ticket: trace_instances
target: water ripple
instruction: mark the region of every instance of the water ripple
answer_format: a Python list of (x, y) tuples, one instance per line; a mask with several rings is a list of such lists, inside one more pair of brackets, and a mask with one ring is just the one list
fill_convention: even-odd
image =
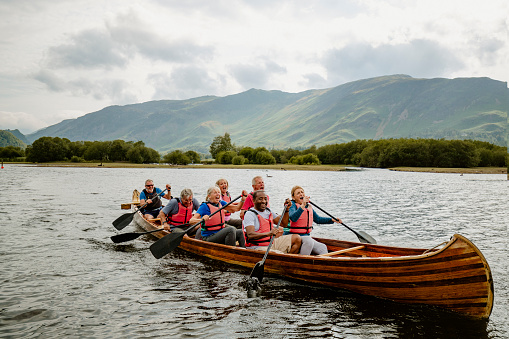
[[(233, 195), (250, 188), (251, 177), (265, 172), (253, 170), (50, 168), (9, 166), (0, 185), (3, 193), (11, 197), (0, 213), (0, 256), (0, 337), (110, 337), (304, 338), (315, 337), (330, 338), (369, 337), (386, 338), (419, 337), (504, 338), (509, 336), (507, 259), (506, 250), (508, 217), (509, 184), (504, 175), (467, 175), (389, 172), (385, 170), (350, 172), (267, 171), (266, 186), (272, 208), (279, 213), (293, 185), (301, 185), (319, 206), (340, 218), (353, 229), (365, 231), (381, 244), (412, 247), (429, 248), (449, 239), (456, 232), (470, 238), (488, 259), (494, 277), (496, 298), (493, 313), (488, 323), (472, 321), (452, 313), (423, 306), (403, 305), (338, 290), (302, 284), (266, 274), (261, 297), (247, 298), (244, 284), (250, 270), (219, 263), (178, 250), (160, 260), (155, 260), (148, 249), (153, 240), (152, 236), (144, 236), (125, 244), (113, 244), (109, 237), (118, 233), (141, 231), (132, 224), (119, 232), (110, 223), (124, 213), (119, 207), (130, 198), (133, 187), (140, 189), (145, 179), (151, 178), (159, 185), (171, 183), (175, 192), (190, 187), (198, 200), (203, 201), (206, 189), (222, 176), (228, 179)], [(358, 241), (354, 234), (341, 225), (315, 225), (313, 232), (316, 236)]]

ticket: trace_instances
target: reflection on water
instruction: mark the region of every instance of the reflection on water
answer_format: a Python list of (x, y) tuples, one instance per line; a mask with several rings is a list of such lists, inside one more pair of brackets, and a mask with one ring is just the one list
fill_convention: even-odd
[[(506, 258), (508, 183), (505, 175), (469, 175), (390, 172), (386, 170), (334, 172), (262, 171), (249, 170), (169, 169), (39, 168), (7, 165), (0, 173), (0, 188), (4, 198), (0, 215), (0, 252), (2, 257), (0, 275), (0, 337), (55, 336), (94, 337), (228, 337), (249, 338), (366, 337), (503, 338), (509, 336), (507, 311), (508, 285)], [(178, 250), (158, 261), (147, 250), (154, 238), (143, 236), (129, 243), (113, 244), (109, 238), (117, 232), (110, 223), (123, 213), (118, 205), (128, 201), (134, 188), (141, 189), (145, 179), (152, 178), (159, 187), (170, 182), (175, 196), (184, 188), (191, 188), (201, 202), (207, 189), (220, 177), (228, 178), (233, 196), (250, 187), (251, 178), (259, 173), (264, 177), (272, 208), (278, 212), (293, 185), (300, 184), (316, 203), (354, 229), (367, 232), (381, 244), (429, 248), (449, 239), (452, 234), (460, 233), (473, 241), (490, 263), (495, 283), (495, 306), (489, 322), (473, 321), (453, 313), (422, 306), (410, 306), (316, 286), (309, 286), (266, 274), (261, 298), (247, 298), (243, 284), (250, 270), (216, 262)], [(316, 236), (357, 241), (355, 235), (340, 225), (316, 226), (313, 232)], [(122, 232), (140, 231), (132, 224)]]

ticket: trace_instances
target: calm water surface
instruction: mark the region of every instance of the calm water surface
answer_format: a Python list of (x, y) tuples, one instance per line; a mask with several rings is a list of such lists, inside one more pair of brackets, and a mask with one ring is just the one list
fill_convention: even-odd
[[(477, 175), (406, 173), (377, 170), (331, 172), (183, 169), (46, 168), (8, 165), (0, 171), (0, 190), (2, 194), (0, 214), (0, 337), (68, 337), (114, 338), (123, 337), (301, 338), (315, 337), (332, 338), (509, 338), (508, 306), (507, 241), (509, 182), (504, 175)], [(147, 235), (129, 243), (114, 245), (109, 237), (117, 233), (111, 222), (124, 213), (119, 207), (121, 203), (130, 201), (133, 188), (141, 190), (145, 179), (152, 178), (159, 188), (170, 182), (174, 195), (189, 186), (201, 202), (207, 190), (220, 176), (228, 179), (233, 197), (250, 188), (251, 177), (263, 174), (273, 207), (277, 211), (293, 185), (300, 184), (319, 206), (342, 219), (349, 227), (366, 232), (385, 245), (429, 248), (448, 240), (455, 232), (466, 236), (483, 252), (491, 267), (495, 283), (495, 305), (489, 322), (473, 321), (451, 313), (421, 306), (409, 306), (357, 295), (349, 292), (304, 285), (273, 276), (265, 277), (262, 297), (248, 299), (242, 285), (251, 270), (216, 263), (178, 250), (157, 261), (147, 249), (154, 240)], [(356, 236), (340, 225), (316, 226), (313, 232), (316, 236), (357, 241)], [(132, 223), (123, 232), (140, 231)]]

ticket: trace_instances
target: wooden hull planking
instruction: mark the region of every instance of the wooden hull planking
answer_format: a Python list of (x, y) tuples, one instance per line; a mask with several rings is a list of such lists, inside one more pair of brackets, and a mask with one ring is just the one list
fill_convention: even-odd
[[(476, 318), (488, 319), (492, 311), (494, 294), (491, 270), (482, 253), (465, 237), (455, 234), (445, 246), (438, 250), (431, 250), (394, 247), (317, 238), (317, 240), (326, 244), (331, 251), (354, 249), (336, 256), (326, 257), (269, 253), (263, 268), (266, 272), (310, 283), (349, 290), (358, 293), (410, 304), (425, 304), (440, 307)], [(264, 252), (201, 241), (185, 236), (179, 247), (189, 252), (216, 260), (250, 268), (263, 258)], [(148, 232), (159, 227), (144, 219), (140, 213), (135, 213), (134, 221)], [(161, 231), (152, 234), (160, 239), (169, 232)]]

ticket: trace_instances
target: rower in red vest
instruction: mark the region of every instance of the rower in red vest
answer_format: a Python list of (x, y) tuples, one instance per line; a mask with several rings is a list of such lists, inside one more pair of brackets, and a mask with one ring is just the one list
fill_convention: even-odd
[[(229, 225), (225, 225), (225, 212), (233, 213), (240, 210), (247, 195), (247, 191), (242, 191), (242, 199), (240, 203), (236, 205), (232, 204), (226, 206), (228, 203), (221, 199), (221, 190), (217, 187), (208, 188), (206, 202), (202, 203), (189, 222), (192, 224), (195, 223), (201, 223), (201, 240), (235, 246), (238, 240), (240, 247), (245, 247), (245, 244), (242, 230), (238, 230), (234, 227)], [(214, 212), (221, 210), (217, 213)]]
[[(173, 232), (182, 232), (188, 225), (189, 221), (193, 215), (193, 211), (196, 211), (199, 207), (199, 202), (193, 197), (193, 193), (191, 189), (187, 188), (181, 191), (180, 198), (171, 199), (169, 203), (164, 207), (163, 207), (158, 216), (162, 220), (164, 228)], [(179, 227), (179, 226), (185, 224), (185, 226)], [(196, 229), (198, 229), (197, 225)]]
[[(258, 190), (264, 190), (264, 181), (262, 177), (260, 176), (255, 176), (252, 180), (252, 182), (253, 192), (251, 192), (246, 199), (243, 206), (242, 206), (240, 215), (242, 220), (244, 217), (245, 211), (246, 211), (253, 207), (254, 205), (253, 193)], [(270, 207), (269, 201), (269, 197), (267, 194), (267, 208)]]
[(253, 191), (254, 207), (249, 209), (244, 215), (243, 226), (246, 248), (266, 251), (272, 236), (275, 236), (274, 240), (270, 249), (284, 253), (288, 253), (295, 254), (299, 252), (301, 245), (301, 237), (295, 234), (291, 235), (283, 235), (283, 226), (275, 229), (275, 224), (277, 224), (282, 217), (281, 225), (288, 225), (288, 209), (290, 205), (290, 201), (284, 202), (288, 205), (285, 214), (282, 216), (275, 214), (267, 207), (268, 198), (263, 190)]

